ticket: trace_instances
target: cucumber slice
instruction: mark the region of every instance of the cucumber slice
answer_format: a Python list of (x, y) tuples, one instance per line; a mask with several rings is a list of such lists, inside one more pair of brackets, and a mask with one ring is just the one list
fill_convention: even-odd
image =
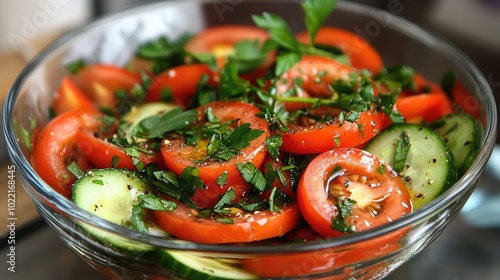
[(404, 159), (404, 168), (398, 173), (406, 183), (410, 190), (415, 209), (420, 208), (448, 189), (457, 179), (457, 173), (453, 157), (448, 147), (442, 138), (434, 131), (430, 128), (425, 126), (414, 124), (394, 124), (373, 138), (368, 144), (365, 149), (386, 162), (394, 168), (395, 160), (395, 156), (399, 156), (397, 150), (398, 140), (403, 133), (408, 137), (410, 146), (408, 153)]
[[(108, 168), (109, 169), (97, 169), (88, 171), (74, 183), (72, 191), (72, 201), (81, 208), (99, 217), (116, 224), (128, 227), (131, 225), (132, 213), (132, 207), (139, 204), (139, 195), (152, 192), (152, 190), (138, 174), (129, 170)], [(150, 250), (150, 246), (133, 243), (116, 235), (97, 228), (81, 224), (82, 227), (102, 242), (108, 245), (124, 250), (142, 252)]]
[(167, 268), (171, 271), (178, 277), (182, 279), (213, 280), (225, 280), (248, 279), (258, 279), (256, 275), (250, 273), (239, 267), (239, 263), (235, 263), (225, 262), (221, 259), (198, 256), (188, 253), (174, 251), (160, 250), (156, 252), (155, 259), (159, 265)]
[(478, 155), (480, 150), (483, 130), (481, 125), (478, 121), (468, 114), (462, 113), (457, 113), (448, 115), (430, 124), (430, 125), (443, 139), (447, 144), (454, 157), (458, 171), (458, 175), (461, 176), (468, 170)]
[(175, 105), (167, 103), (159, 102), (154, 102), (152, 103), (145, 103), (132, 108), (129, 112), (122, 117), (120, 126), (119, 127), (118, 134), (124, 138), (126, 138), (129, 143), (131, 143), (133, 138), (136, 126), (143, 120), (151, 116), (157, 115), (161, 115), (171, 110), (180, 107)]

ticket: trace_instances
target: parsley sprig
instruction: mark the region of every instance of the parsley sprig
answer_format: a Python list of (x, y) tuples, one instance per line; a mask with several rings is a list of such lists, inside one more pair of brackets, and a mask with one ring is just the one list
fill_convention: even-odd
[[(268, 12), (265, 12), (260, 15), (253, 15), (252, 19), (257, 26), (268, 30), (270, 35), (271, 40), (280, 50), (277, 59), (275, 71), (275, 75), (279, 76), (285, 72), (301, 59), (302, 55), (311, 54), (324, 56), (333, 58), (346, 63), (348, 59), (343, 55), (338, 55), (315, 47), (314, 44), (308, 45), (303, 44), (298, 41), (285, 20), (279, 16)], [(311, 42), (313, 42), (318, 31), (333, 9), (336, 4), (337, 0), (305, 0), (302, 5), (305, 13), (306, 26), (309, 32)]]

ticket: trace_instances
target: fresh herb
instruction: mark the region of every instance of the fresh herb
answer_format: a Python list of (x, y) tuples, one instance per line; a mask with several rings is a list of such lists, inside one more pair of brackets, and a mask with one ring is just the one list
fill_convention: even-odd
[(441, 88), (450, 96), (452, 96), (453, 91), (453, 87), (455, 83), (456, 79), (455, 74), (453, 70), (448, 70), (443, 76), (441, 80)]
[(234, 224), (234, 219), (230, 218), (216, 218), (215, 221), (216, 221), (223, 224)]
[[(148, 176), (150, 182), (158, 192), (169, 196), (182, 202), (191, 208), (198, 208), (191, 200), (191, 197), (195, 194), (196, 190), (205, 188), (203, 182), (199, 176), (199, 170), (191, 167), (186, 167), (179, 177), (172, 172), (162, 170), (152, 171), (152, 175)], [(146, 167), (146, 172), (148, 172), (148, 167)]]
[(283, 142), (281, 134), (276, 134), (267, 138), (266, 139), (265, 145), (266, 149), (274, 160), (278, 160), (278, 158), (280, 154), (280, 148)]
[(71, 74), (75, 74), (85, 67), (86, 64), (84, 60), (82, 59), (79, 59), (75, 60), (66, 64), (65, 67)]
[(384, 164), (380, 164), (377, 169), (377, 173), (382, 174), (384, 174), (386, 170), (386, 166)]
[(254, 164), (250, 162), (245, 162), (247, 163), (237, 163), (236, 166), (239, 172), (242, 176), (245, 181), (260, 191), (262, 191), (266, 190), (267, 183), (266, 179), (262, 173), (260, 171)]
[(111, 160), (111, 166), (114, 168), (116, 168), (117, 165), (120, 160), (120, 157), (116, 155), (113, 155), (112, 159)]
[(172, 211), (176, 209), (177, 205), (175, 202), (163, 199), (153, 194), (141, 194), (139, 197), (140, 205), (141, 207), (152, 210), (167, 211)]
[(379, 95), (379, 99), (378, 106), (379, 110), (388, 115), (393, 123), (402, 123), (405, 121), (403, 116), (394, 106), (399, 95), (399, 92), (395, 91), (397, 92), (389, 93), (380, 93)]
[(219, 213), (223, 213), (227, 214), (229, 212), (223, 211), (223, 208), (231, 205), (231, 201), (237, 196), (232, 188), (229, 188), (220, 199), (214, 207), (214, 211)]
[(216, 182), (218, 185), (223, 186), (227, 183), (228, 177), (228, 172), (226, 171), (222, 173), (217, 177)]
[(71, 173), (77, 178), (81, 178), (85, 174), (81, 169), (76, 163), (77, 162), (72, 161), (67, 167), (67, 170)]
[[(279, 16), (265, 12), (260, 15), (253, 15), (252, 18), (255, 24), (261, 28), (267, 29), (270, 35), (270, 39), (277, 45), (280, 51), (277, 56), (276, 63), (275, 75), (279, 76), (285, 72), (301, 59), (302, 55), (309, 54), (321, 55), (334, 58), (336, 57), (332, 53), (315, 48), (314, 45), (308, 46), (302, 44), (298, 41), (285, 20)], [(306, 24), (312, 41), (321, 26), (331, 12), (337, 1), (335, 0), (305, 0), (302, 5), (306, 15)]]
[(335, 0), (309, 0), (303, 2), (302, 6), (305, 12), (305, 19), (307, 28), (309, 32), (310, 40), (312, 46), (317, 33), (323, 24), (324, 23), (335, 6), (337, 1)]
[(91, 181), (93, 182), (91, 183), (99, 185), (104, 185), (104, 181), (102, 180), (96, 179)]
[(388, 67), (381, 70), (374, 78), (374, 80), (384, 85), (392, 92), (396, 91), (400, 92), (404, 90), (410, 90), (416, 93), (417, 89), (417, 85), (413, 80), (416, 70), (406, 65), (395, 65), (397, 66)]
[(245, 97), (251, 90), (250, 82), (239, 77), (236, 64), (234, 60), (230, 59), (226, 64), (222, 70), (220, 75), (219, 92), (219, 96), (221, 100), (228, 100), (240, 97)]
[(184, 128), (188, 126), (197, 119), (197, 115), (195, 110), (183, 111), (183, 108), (175, 108), (161, 115), (157, 115), (148, 117), (140, 121), (136, 127), (135, 134), (136, 137), (149, 139), (156, 138), (161, 138), (167, 133), (175, 130)]
[(261, 47), (258, 40), (243, 40), (235, 44), (235, 53), (232, 58), (235, 62), (238, 73), (245, 73), (255, 69), (260, 66), (266, 61), (268, 52), (266, 44)]
[(351, 212), (355, 205), (356, 205), (356, 201), (349, 198), (338, 198), (336, 204), (338, 212), (337, 216), (332, 220), (331, 228), (336, 230), (342, 233), (354, 233), (355, 229), (353, 225), (348, 225), (345, 219), (351, 217)]
[(404, 169), (407, 157), (408, 154), (411, 146), (409, 135), (405, 132), (403, 131), (400, 135), (397, 140), (395, 153), (394, 158), (394, 170), (398, 173), (402, 172)]
[(207, 156), (200, 160), (201, 161), (213, 160), (226, 161), (237, 155), (242, 149), (250, 145), (250, 142), (261, 136), (264, 132), (261, 130), (249, 128), (252, 124), (246, 123), (237, 127), (233, 130), (226, 130), (221, 133), (214, 132), (210, 137), (207, 147)]
[(269, 199), (269, 208), (271, 212), (281, 212), (282, 207), (286, 204), (290, 202), (291, 200), (290, 198), (281, 192), (280, 188), (276, 187), (274, 187), (271, 191), (271, 193)]
[(184, 35), (174, 41), (170, 40), (165, 37), (161, 37), (157, 39), (143, 44), (139, 46), (136, 53), (139, 57), (154, 61), (154, 63), (151, 69), (156, 75), (171, 67), (178, 65), (183, 64), (185, 55), (184, 50), (185, 45), (192, 36), (188, 34)]
[(141, 232), (146, 232), (148, 231), (148, 227), (146, 225), (144, 221), (144, 215), (143, 208), (139, 205), (133, 205), (132, 207), (131, 226), (132, 229)]

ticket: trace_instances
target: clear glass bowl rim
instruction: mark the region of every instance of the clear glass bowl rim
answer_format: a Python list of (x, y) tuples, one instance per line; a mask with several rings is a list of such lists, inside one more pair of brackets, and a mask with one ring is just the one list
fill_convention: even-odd
[[(35, 68), (43, 63), (45, 58), (60, 46), (69, 41), (75, 36), (100, 25), (134, 13), (178, 3), (197, 2), (201, 5), (207, 4), (211, 0), (176, 0), (167, 2), (155, 2), (114, 13), (94, 20), (84, 26), (66, 33), (61, 36), (42, 51), (27, 64), (13, 84), (10, 90), (4, 106), (3, 115), (3, 131), (6, 138), (7, 148), (12, 161), (25, 178), (32, 188), (36, 190), (44, 200), (56, 206), (60, 210), (67, 214), (69, 219), (86, 223), (113, 232), (121, 237), (167, 249), (192, 250), (245, 254), (243, 253), (271, 254), (293, 252), (309, 251), (347, 245), (363, 241), (392, 232), (423, 220), (437, 213), (451, 204), (463, 193), (474, 187), (475, 174), (482, 173), (495, 144), (497, 122), (495, 101), (491, 88), (482, 74), (473, 62), (463, 53), (449, 42), (438, 35), (396, 15), (391, 14), (391, 27), (401, 32), (410, 30), (417, 39), (424, 41), (431, 40), (436, 43), (441, 53), (445, 53), (448, 57), (460, 62), (463, 67), (467, 70), (481, 91), (484, 100), (486, 115), (486, 122), (485, 133), (482, 144), (482, 151), (469, 170), (454, 186), (424, 207), (396, 221), (374, 229), (349, 236), (317, 241), (284, 245), (249, 246), (219, 245), (203, 244), (186, 241), (172, 240), (167, 240), (134, 231), (98, 218), (76, 206), (70, 201), (57, 193), (38, 176), (22, 153), (17, 141), (12, 120), (15, 105), (21, 88), (23, 84)], [(354, 2), (338, 1), (336, 8), (351, 12), (368, 14), (369, 11), (386, 12)], [(262, 2), (267, 0), (253, 0), (247, 2)], [(301, 0), (292, 0), (298, 4)], [(286, 2), (276, 0), (274, 2)]]

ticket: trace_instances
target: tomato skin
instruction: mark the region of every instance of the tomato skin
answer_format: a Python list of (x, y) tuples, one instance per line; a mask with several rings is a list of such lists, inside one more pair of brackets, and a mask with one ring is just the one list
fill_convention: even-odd
[[(136, 171), (137, 169), (132, 160), (132, 157), (125, 152), (124, 149), (107, 141), (94, 136), (92, 131), (84, 129), (79, 129), (76, 135), (76, 143), (84, 155), (87, 157), (94, 167), (101, 168), (123, 168)], [(157, 161), (157, 155), (151, 154), (140, 153), (139, 161), (140, 160), (146, 165), (151, 163)], [(112, 163), (114, 157), (119, 157), (119, 160), (114, 167)]]
[(469, 92), (469, 91), (461, 81), (456, 80), (452, 88), (451, 92), (454, 102), (459, 105), (462, 110), (467, 113), (478, 119), (481, 117), (481, 107), (479, 102), (476, 97)]
[[(412, 212), (412, 204), (409, 192), (405, 184), (390, 167), (371, 154), (362, 150), (347, 148), (342, 149), (335, 149), (321, 154), (311, 161), (300, 180), (297, 192), (297, 199), (303, 216), (313, 229), (325, 237), (331, 237), (340, 236), (345, 234), (332, 228), (332, 221), (339, 216), (338, 205), (330, 199), (326, 189), (333, 188), (332, 184), (327, 183), (332, 172), (338, 165), (346, 174), (337, 177), (342, 178), (340, 185), (349, 183), (342, 192), (341, 196), (346, 196), (354, 200), (359, 199), (351, 212), (351, 216), (345, 218), (346, 224), (352, 225), (355, 232), (361, 232), (384, 224), (397, 219)], [(374, 182), (374, 186), (363, 183), (357, 184), (347, 178), (350, 174), (362, 176), (366, 176), (368, 182)], [(369, 209), (372, 205), (371, 201), (378, 201), (375, 207), (381, 206), (374, 216)], [(362, 197), (356, 198), (354, 194), (363, 191)], [(359, 207), (368, 207), (366, 210)]]
[(69, 110), (77, 108), (81, 108), (87, 110), (92, 110), (95, 106), (88, 98), (75, 84), (69, 77), (64, 77), (58, 89), (53, 103), (53, 107), (55, 115), (59, 115)]
[(300, 126), (296, 124), (288, 124), (289, 132), (282, 132), (283, 145), (282, 143), (281, 150), (292, 153), (303, 154), (309, 154), (325, 152), (334, 148), (346, 148), (355, 147), (365, 143), (376, 135), (388, 125), (387, 116), (381, 112), (375, 112), (373, 109), (359, 114), (359, 119), (355, 122), (343, 121), (341, 124), (337, 118), (334, 122), (326, 123), (319, 123), (309, 126)]
[(130, 90), (137, 84), (141, 82), (141, 78), (140, 74), (132, 72), (118, 66), (106, 64), (93, 64), (83, 68), (72, 77), (75, 83), (89, 98), (92, 101), (99, 107), (114, 108), (116, 103), (115, 96), (115, 92), (121, 89)]
[(67, 166), (73, 159), (83, 171), (87, 169), (91, 166), (86, 157), (82, 156), (79, 151), (75, 148), (75, 142), (76, 134), (79, 128), (96, 129), (100, 127), (101, 123), (98, 119), (99, 113), (94, 110), (84, 110), (77, 108), (63, 113), (50, 121), (33, 139), (32, 160), (33, 167), (43, 180), (55, 190), (64, 196), (69, 197), (72, 184), (76, 179), (67, 169)]
[(396, 108), (403, 116), (407, 122), (414, 122), (418, 123), (422, 121), (427, 122), (431, 122), (436, 120), (447, 114), (453, 113), (453, 105), (446, 95), (440, 93), (430, 94), (420, 94), (401, 97), (396, 100)]
[[(298, 89), (295, 97), (320, 97), (325, 98), (331, 95), (330, 85), (336, 80), (347, 80), (350, 74), (356, 71), (356, 69), (338, 62), (330, 58), (313, 55), (305, 55), (291, 68), (280, 77), (276, 84), (276, 88), (278, 96), (284, 96), (294, 85), (294, 80), (300, 79), (301, 85), (300, 89)], [(309, 107), (312, 105), (299, 102), (285, 102), (285, 108), (290, 111), (305, 107)]]
[[(316, 44), (337, 47), (345, 53), (349, 57), (352, 66), (358, 69), (366, 69), (374, 73), (379, 72), (383, 67), (383, 61), (379, 53), (368, 42), (358, 35), (347, 30), (333, 27), (323, 27), (319, 29), (314, 41)], [(296, 35), (298, 41), (308, 45), (310, 44), (309, 32), (303, 32)]]
[(188, 107), (192, 98), (197, 90), (197, 86), (204, 75), (208, 75), (209, 79), (208, 84), (214, 86), (217, 84), (214, 79), (214, 75), (215, 75), (208, 65), (202, 64), (188, 64), (186, 65), (176, 66), (154, 77), (151, 85), (148, 90), (145, 102), (155, 102), (162, 101), (162, 89), (164, 88), (169, 89), (172, 94), (174, 104), (179, 106)]
[[(311, 276), (315, 274), (326, 273), (336, 270), (343, 269), (345, 275), (340, 275), (330, 276), (324, 279), (349, 279), (349, 274), (353, 265), (361, 261), (368, 262), (379, 257), (387, 255), (396, 251), (401, 247), (399, 243), (402, 237), (408, 232), (404, 229), (389, 234), (374, 238), (370, 240), (348, 245), (305, 252), (257, 257), (242, 260), (241, 264), (247, 270), (261, 277), (279, 278), (300, 277)], [(320, 242), (312, 233), (309, 238), (314, 241)]]
[[(210, 161), (200, 163), (196, 163), (196, 160), (202, 158), (206, 151), (205, 147), (196, 147), (184, 144), (184, 139), (166, 139), (162, 142), (162, 146), (161, 150), (165, 164), (170, 171), (180, 175), (187, 166), (199, 168), (199, 176), (207, 187), (203, 190), (198, 190), (192, 199), (199, 208), (213, 207), (217, 203), (219, 196), (224, 194), (232, 186), (236, 194), (235, 201), (247, 194), (249, 187), (237, 170), (236, 163), (252, 162), (258, 168), (263, 164), (266, 154), (265, 141), (269, 134), (266, 121), (256, 116), (260, 110), (255, 106), (245, 102), (239, 101), (217, 101), (202, 106), (198, 108), (198, 124), (202, 126), (205, 122), (205, 111), (208, 107), (212, 108), (214, 116), (223, 123), (230, 120), (236, 120), (238, 126), (247, 122), (251, 124), (250, 129), (256, 129), (263, 130), (264, 133), (256, 139), (250, 142), (249, 146), (241, 150), (239, 154), (226, 162)], [(228, 174), (225, 186), (221, 186), (216, 182), (218, 177), (224, 173)]]
[(248, 214), (232, 217), (234, 222), (230, 224), (224, 224), (215, 220), (207, 218), (196, 218), (191, 209), (180, 203), (174, 211), (153, 211), (152, 214), (157, 224), (166, 231), (184, 240), (209, 244), (235, 243), (240, 242), (248, 242), (262, 240), (283, 235), (297, 225), (300, 218), (300, 212), (297, 203), (294, 202), (282, 208), (280, 213), (275, 213), (265, 210), (252, 214)]

